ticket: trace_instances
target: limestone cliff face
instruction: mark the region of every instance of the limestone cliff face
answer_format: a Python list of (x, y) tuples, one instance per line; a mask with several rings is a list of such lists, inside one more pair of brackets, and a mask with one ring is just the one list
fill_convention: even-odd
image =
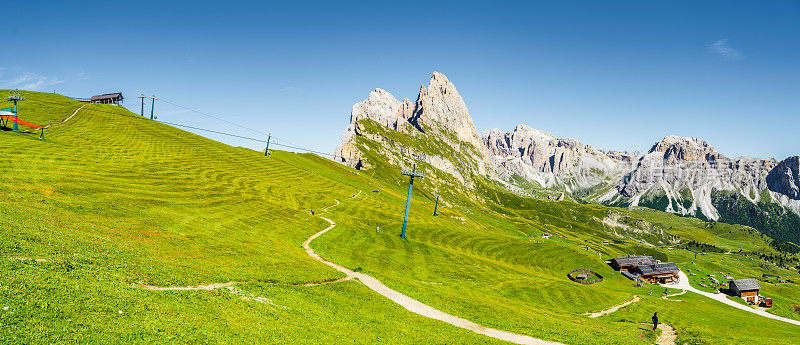
[(569, 192), (579, 189), (591, 187), (602, 183), (609, 177), (618, 178), (631, 169), (635, 157), (631, 154), (599, 150), (570, 138), (556, 138), (552, 134), (524, 125), (518, 125), (511, 133), (495, 129), (484, 132), (483, 140), (495, 173), (500, 179), (508, 181), (515, 175), (536, 182), (542, 186), (551, 188), (562, 187)]
[[(712, 191), (736, 191), (753, 201), (758, 201), (767, 187), (765, 176), (775, 165), (774, 159), (761, 159), (742, 157), (732, 159), (724, 156), (703, 140), (674, 136), (667, 136), (661, 141), (653, 145), (649, 152), (639, 160), (635, 169), (625, 175), (616, 187), (617, 195), (630, 199), (630, 204), (637, 205), (644, 198), (659, 197), (667, 203), (666, 211), (693, 215), (701, 213), (708, 219), (719, 219), (719, 214), (712, 204), (711, 195)], [(614, 200), (616, 197), (613, 192), (604, 196), (601, 200)]]
[(354, 168), (362, 168), (366, 167), (362, 159), (362, 153), (354, 146), (354, 137), (360, 134), (357, 123), (359, 120), (368, 119), (373, 120), (379, 124), (393, 130), (404, 132), (408, 130), (408, 122), (413, 114), (410, 101), (406, 99), (402, 102), (398, 101), (395, 97), (385, 90), (378, 88), (371, 92), (366, 100), (353, 105), (350, 118), (350, 123), (343, 133), (340, 144), (335, 151), (336, 159)]
[[(421, 86), (411, 122), (421, 131), (433, 133), (447, 139), (448, 132), (455, 134), (458, 141), (471, 144), (477, 148), (481, 148), (481, 141), (465, 103), (453, 84), (442, 73), (434, 72), (427, 88), (423, 85)], [(456, 141), (450, 144), (461, 144)]]
[[(451, 81), (441, 73), (434, 72), (427, 86), (422, 84), (415, 102), (405, 99), (401, 101), (382, 89), (375, 89), (367, 99), (352, 106), (349, 123), (336, 150), (336, 160), (358, 169), (369, 169), (373, 164), (364, 158), (365, 147), (357, 145), (358, 137), (378, 145), (372, 145), (384, 162), (404, 168), (415, 162), (425, 162), (453, 178), (441, 178), (439, 182), (470, 187), (476, 177), (487, 177), (499, 181), (515, 191), (520, 192), (520, 182), (534, 182), (542, 187), (554, 189), (587, 199), (615, 205), (643, 205), (685, 215), (701, 215), (716, 221), (720, 216), (712, 201), (712, 194), (719, 191), (733, 192), (753, 202), (765, 201), (777, 203), (800, 214), (800, 180), (798, 176), (798, 157), (792, 157), (778, 164), (774, 159), (727, 158), (706, 142), (697, 138), (669, 136), (654, 144), (646, 154), (602, 150), (569, 138), (558, 138), (547, 132), (520, 124), (509, 132), (493, 129), (479, 135), (464, 101)], [(363, 120), (370, 120), (388, 132), (366, 130)], [(407, 142), (391, 135), (393, 131), (405, 135)]]
[[(422, 84), (417, 100), (413, 103), (407, 99), (401, 102), (385, 90), (377, 89), (371, 93), (367, 99), (354, 105), (351, 112), (350, 121), (335, 152), (336, 160), (354, 168), (367, 169), (372, 166), (363, 159), (363, 154), (356, 144), (356, 137), (361, 136), (381, 144), (391, 163), (401, 165), (416, 160), (421, 160), (456, 178), (459, 182), (470, 184), (466, 176), (473, 172), (480, 175), (484, 173), (484, 166), (481, 142), (465, 104), (455, 87), (442, 73), (434, 72), (427, 87)], [(388, 129), (420, 138), (424, 141), (437, 140), (445, 143), (459, 154), (457, 158), (444, 155), (440, 152), (427, 152), (419, 147), (408, 147), (382, 137), (365, 132), (360, 120), (371, 120)]]
[(800, 156), (794, 156), (786, 159), (777, 164), (775, 168), (767, 175), (766, 180), (768, 188), (772, 191), (781, 194), (793, 200), (800, 200), (800, 178), (799, 174), (800, 168)]

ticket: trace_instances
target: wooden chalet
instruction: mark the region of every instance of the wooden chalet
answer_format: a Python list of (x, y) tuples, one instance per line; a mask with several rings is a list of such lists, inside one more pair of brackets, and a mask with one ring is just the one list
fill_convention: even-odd
[(733, 280), (729, 281), (729, 289), (734, 295), (742, 298), (746, 300), (747, 302), (758, 303), (758, 299), (760, 287), (759, 283), (755, 279), (749, 278), (751, 279), (747, 279)]
[(679, 278), (679, 269), (675, 263), (654, 263), (656, 264), (644, 265), (639, 265), (636, 270), (639, 275), (645, 282), (653, 284), (660, 283), (668, 283), (677, 282)]
[(622, 271), (627, 271), (635, 268), (640, 265), (652, 265), (657, 263), (652, 256), (628, 256), (626, 257), (620, 257), (612, 259), (610, 264), (615, 270)]
[(124, 98), (121, 92), (111, 93), (93, 96), (88, 100), (92, 103), (111, 104), (120, 105)]

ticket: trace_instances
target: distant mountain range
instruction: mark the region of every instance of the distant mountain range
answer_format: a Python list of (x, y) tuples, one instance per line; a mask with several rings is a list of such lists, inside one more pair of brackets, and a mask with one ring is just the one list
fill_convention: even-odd
[(415, 103), (408, 100), (399, 101), (385, 90), (377, 89), (370, 93), (368, 98), (352, 107), (350, 121), (336, 150), (337, 160), (356, 169), (370, 169), (372, 165), (367, 153), (378, 154), (391, 164), (406, 168), (412, 161), (427, 164), (443, 173), (439, 182), (469, 191), (477, 179), (487, 179), (503, 185), (513, 191), (534, 196), (552, 196), (554, 192), (564, 193), (555, 199), (567, 198), (580, 202), (589, 202), (624, 207), (642, 206), (682, 215), (751, 226), (776, 239), (800, 243), (800, 157), (794, 155), (779, 162), (772, 158), (725, 157), (703, 140), (670, 135), (655, 144), (645, 153), (602, 150), (570, 138), (557, 138), (547, 132), (520, 124), (511, 132), (494, 129), (478, 134), (465, 104), (455, 87), (442, 73), (434, 72), (427, 87), (422, 85)]

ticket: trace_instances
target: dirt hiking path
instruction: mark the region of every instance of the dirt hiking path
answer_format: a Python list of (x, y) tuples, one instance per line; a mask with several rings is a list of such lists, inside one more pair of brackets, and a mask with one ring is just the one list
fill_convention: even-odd
[[(309, 256), (347, 275), (347, 277), (356, 278), (365, 285), (374, 291), (393, 301), (408, 310), (419, 315), (445, 322), (452, 325), (494, 338), (519, 344), (543, 345), (560, 344), (562, 343), (553, 342), (491, 328), (486, 327), (470, 321), (441, 311), (416, 300), (392, 289), (386, 286), (378, 280), (366, 274), (355, 272), (325, 259), (318, 254), (310, 247), (310, 243), (315, 239), (336, 226), (336, 223), (329, 219), (321, 216), (319, 217), (330, 223), (330, 226), (312, 236), (303, 243), (303, 247)], [(337, 199), (336, 204), (324, 208), (323, 211), (327, 214), (328, 208), (340, 205)]]
[(639, 301), (640, 300), (639, 296), (634, 296), (632, 300), (611, 307), (598, 312), (592, 313), (587, 312), (585, 315), (587, 315), (591, 318), (595, 318), (608, 314), (612, 313), (622, 308), (631, 304)]
[(82, 106), (75, 110), (73, 114), (68, 117), (64, 119), (60, 122), (56, 124), (49, 124), (46, 126), (43, 127), (46, 129), (47, 129), (51, 127), (52, 126), (63, 124), (65, 123), (75, 116), (79, 111), (85, 107), (85, 105), (82, 105)]
[(661, 345), (676, 345), (675, 341), (677, 337), (677, 334), (674, 329), (670, 326), (661, 322), (658, 327), (662, 332), (660, 336), (656, 339), (656, 344)]
[(167, 287), (162, 287), (147, 285), (137, 285), (136, 287), (148, 290), (159, 291), (173, 291), (196, 290), (212, 290), (220, 288), (232, 286), (236, 282), (230, 282), (226, 283), (218, 283), (206, 285), (194, 286), (189, 286)]

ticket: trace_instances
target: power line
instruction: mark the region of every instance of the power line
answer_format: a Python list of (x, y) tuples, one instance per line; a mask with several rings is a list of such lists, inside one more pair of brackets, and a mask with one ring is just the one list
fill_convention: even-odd
[(261, 139), (257, 139), (228, 133), (212, 130), (206, 129), (185, 125), (178, 124), (164, 121), (156, 121), (158, 122), (174, 126), (187, 128), (197, 130), (209, 132), (217, 134), (225, 135), (254, 141), (266, 143), (268, 141)]
[[(253, 138), (229, 133), (185, 125), (163, 121), (156, 121), (158, 122), (173, 126), (186, 128), (208, 132), (218, 134), (249, 140), (258, 142), (267, 143), (267, 140)], [(291, 145), (283, 144), (270, 140), (269, 143), (271, 144), (293, 149), (300, 150), (325, 156), (329, 156), (333, 158), (339, 157), (337, 155), (309, 149), (297, 146)]]
[(166, 100), (160, 97), (159, 100), (180, 108), (201, 114), (218, 120), (247, 130), (260, 134), (268, 134), (261, 131), (255, 130), (251, 128), (229, 121), (213, 115), (183, 106), (177, 104)]
[[(159, 97), (158, 99), (174, 106), (206, 116), (210, 117), (229, 124), (251, 131), (258, 134), (266, 134), (271, 135), (271, 134), (256, 130), (246, 126), (223, 119), (218, 116), (213, 115), (203, 112), (184, 106), (165, 100)], [(270, 136), (274, 139), (278, 141), (282, 141), (289, 145), (294, 146), (301, 146), (299, 145), (284, 139), (274, 136)], [(305, 149), (299, 148), (310, 152), (312, 150)], [(274, 144), (275, 142), (270, 141)], [(155, 96), (152, 97), (155, 98)]]

